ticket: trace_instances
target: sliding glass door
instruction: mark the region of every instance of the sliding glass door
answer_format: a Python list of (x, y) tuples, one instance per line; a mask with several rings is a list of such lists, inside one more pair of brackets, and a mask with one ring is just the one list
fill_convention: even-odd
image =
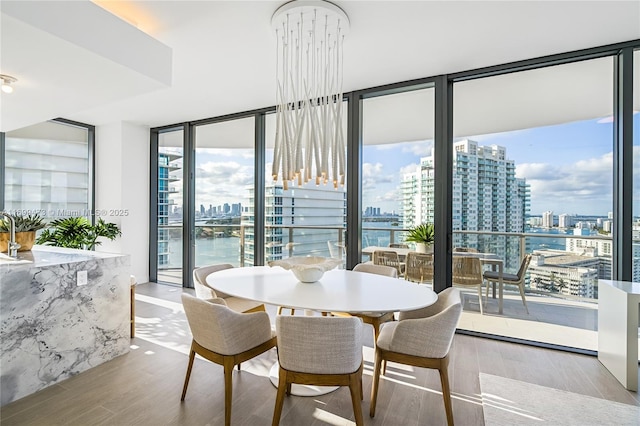
[(182, 284), (183, 250), (184, 227), (183, 220), (184, 216), (183, 205), (183, 172), (184, 164), (183, 159), (184, 155), (183, 138), (184, 132), (180, 130), (159, 133), (158, 137), (157, 176), (157, 255), (156, 263), (157, 267), (157, 281)]
[(503, 261), (505, 273), (516, 274), (526, 253), (533, 255), (524, 279), (526, 308), (517, 287), (507, 286), (503, 298), (503, 313), (499, 312), (499, 302), (490, 291), (481, 316), (476, 287), (465, 290), (464, 314), (460, 326), (469, 330), (590, 350), (597, 350), (597, 321), (598, 279), (610, 279), (612, 269), (613, 161), (613, 57), (596, 59), (460, 82), (454, 85), (454, 125), (452, 203), (452, 246), (490, 253)]
[(254, 248), (252, 243), (254, 232), (253, 224), (250, 219), (252, 215), (254, 190), (254, 163), (255, 159), (254, 136), (255, 119), (251, 117), (195, 126), (195, 254), (194, 267), (216, 264), (227, 263), (236, 266), (253, 266)]
[[(363, 127), (362, 196), (362, 247), (386, 247), (392, 244), (403, 244), (408, 229), (425, 222), (434, 223), (434, 167), (433, 154), (435, 91), (434, 87), (410, 88), (398, 93), (367, 97), (362, 101)], [(368, 261), (369, 257), (365, 255), (361, 260)], [(415, 245), (411, 242), (410, 247), (415, 249)]]

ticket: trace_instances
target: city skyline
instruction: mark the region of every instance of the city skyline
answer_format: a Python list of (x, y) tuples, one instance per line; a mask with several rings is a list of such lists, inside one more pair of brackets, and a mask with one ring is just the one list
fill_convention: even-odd
[[(507, 158), (515, 162), (517, 178), (525, 178), (531, 189), (531, 203), (530, 214), (534, 216), (541, 215), (544, 211), (551, 210), (558, 214), (569, 214), (605, 216), (612, 208), (612, 150), (613, 132), (611, 120), (604, 118), (515, 131), (497, 134), (477, 135), (455, 140), (469, 139), (477, 141), (482, 146), (495, 144), (506, 147)], [(400, 182), (404, 173), (414, 171), (419, 165), (420, 158), (430, 155), (432, 141), (420, 141), (382, 145), (364, 146), (363, 163), (363, 206), (377, 207), (386, 212), (400, 211)], [(249, 195), (246, 188), (254, 183), (254, 154), (252, 149), (198, 149), (196, 157), (196, 205), (235, 203), (246, 201)], [(636, 131), (634, 137), (634, 164), (640, 164), (640, 137)], [(634, 215), (640, 211), (639, 197), (634, 195)], [(271, 183), (271, 162), (266, 164), (267, 173), (266, 182)], [(640, 129), (640, 114), (634, 114), (634, 126)], [(271, 158), (273, 150), (267, 150), (267, 159)]]

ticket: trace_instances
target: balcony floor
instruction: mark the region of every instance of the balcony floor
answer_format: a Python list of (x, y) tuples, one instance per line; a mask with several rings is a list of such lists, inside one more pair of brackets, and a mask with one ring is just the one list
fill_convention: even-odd
[(526, 294), (527, 306), (530, 314), (527, 314), (519, 294), (505, 291), (504, 298), (503, 314), (498, 314), (498, 301), (490, 296), (484, 308), (484, 315), (480, 315), (477, 293), (464, 290), (464, 310), (458, 328), (473, 331), (582, 349), (593, 351), (597, 351), (597, 304), (532, 294)]

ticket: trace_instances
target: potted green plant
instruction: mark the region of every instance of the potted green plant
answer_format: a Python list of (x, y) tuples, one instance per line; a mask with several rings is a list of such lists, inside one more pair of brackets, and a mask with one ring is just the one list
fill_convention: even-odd
[(116, 224), (106, 222), (102, 219), (98, 220), (97, 224), (92, 225), (88, 219), (84, 217), (69, 217), (52, 221), (38, 238), (37, 244), (88, 250), (92, 250), (96, 246), (101, 244), (98, 238), (103, 237), (112, 240), (121, 235), (121, 231)]
[[(45, 227), (46, 225), (43, 219), (40, 215), (37, 214), (33, 215), (12, 215), (15, 222), (15, 232), (16, 242), (21, 245), (18, 251), (30, 251), (35, 241), (35, 237), (36, 231)], [(10, 236), (10, 222), (7, 218), (0, 220), (0, 252), (6, 252)]]
[(434, 240), (434, 225), (430, 223), (422, 223), (410, 229), (406, 238), (405, 239), (406, 242), (412, 242), (416, 244), (416, 251), (424, 253), (428, 252), (429, 248), (432, 247)]

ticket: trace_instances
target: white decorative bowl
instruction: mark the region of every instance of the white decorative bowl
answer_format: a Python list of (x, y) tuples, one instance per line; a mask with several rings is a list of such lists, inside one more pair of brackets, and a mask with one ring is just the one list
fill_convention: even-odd
[(279, 266), (287, 270), (291, 270), (298, 280), (304, 283), (311, 283), (320, 280), (324, 273), (342, 264), (342, 260), (333, 258), (318, 257), (311, 256), (307, 257), (293, 257), (269, 262), (269, 266)]

